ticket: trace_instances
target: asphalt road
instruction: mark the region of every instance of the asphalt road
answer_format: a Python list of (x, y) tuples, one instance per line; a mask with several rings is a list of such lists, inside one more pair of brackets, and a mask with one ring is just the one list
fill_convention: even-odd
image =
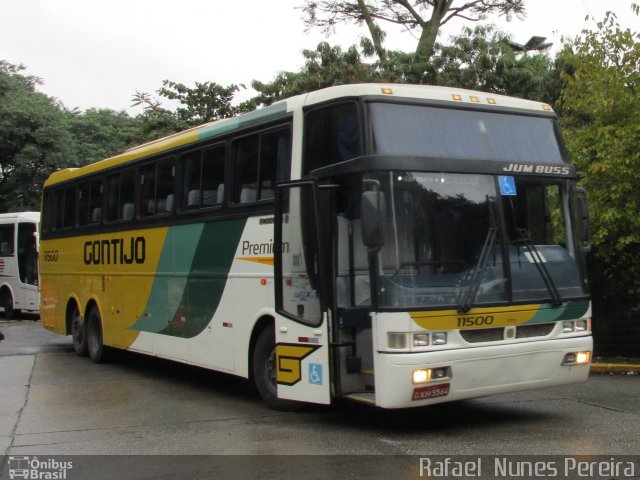
[(7, 478), (7, 456), (63, 457), (74, 454), (75, 468), (67, 478), (419, 478), (416, 457), (439, 455), (522, 455), (598, 455), (615, 456), (640, 454), (640, 375), (592, 375), (586, 384), (491, 397), (404, 411), (386, 411), (341, 401), (329, 407), (307, 407), (298, 412), (274, 412), (265, 407), (250, 384), (242, 379), (143, 356), (121, 353), (112, 364), (96, 365), (73, 354), (70, 337), (59, 337), (42, 329), (38, 321), (26, 320), (0, 323), (5, 339), (0, 345), (0, 455), (4, 455), (1, 478)]

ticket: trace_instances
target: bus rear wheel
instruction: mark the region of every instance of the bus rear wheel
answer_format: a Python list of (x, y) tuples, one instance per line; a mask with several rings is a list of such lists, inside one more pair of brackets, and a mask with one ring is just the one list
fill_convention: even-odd
[(74, 304), (71, 308), (70, 314), (71, 328), (71, 333), (73, 341), (73, 346), (75, 353), (79, 356), (87, 356), (88, 351), (87, 344), (86, 325), (82, 318), (76, 305)]
[(103, 339), (103, 334), (101, 322), (101, 317), (97, 306), (93, 305), (88, 313), (85, 324), (85, 332), (88, 355), (91, 360), (95, 363), (102, 363), (107, 361), (108, 353), (108, 349), (104, 346)]
[(275, 340), (275, 334), (273, 324), (261, 330), (254, 347), (252, 363), (252, 370), (254, 383), (262, 399), (269, 408), (276, 410), (298, 410), (303, 405), (298, 402), (280, 399), (277, 396), (276, 365)]

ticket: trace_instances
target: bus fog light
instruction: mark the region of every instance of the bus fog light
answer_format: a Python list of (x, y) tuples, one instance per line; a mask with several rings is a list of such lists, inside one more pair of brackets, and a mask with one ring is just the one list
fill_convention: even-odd
[(416, 347), (424, 347), (429, 345), (429, 334), (423, 333), (413, 334), (413, 346)]
[(432, 369), (432, 373), (431, 378), (434, 380), (439, 380), (447, 378), (451, 377), (450, 376), (449, 371), (449, 367), (442, 367), (438, 368)]
[(562, 323), (562, 333), (569, 333), (574, 331), (574, 322), (572, 321), (565, 321), (563, 322)]
[(566, 354), (563, 360), (562, 365), (580, 365), (589, 364), (591, 357), (591, 352), (586, 351), (584, 352), (575, 352)]
[(388, 338), (388, 348), (393, 349), (406, 349), (406, 333), (394, 333), (390, 332), (387, 334)]
[(447, 333), (445, 332), (437, 332), (432, 334), (432, 344), (435, 345), (443, 345), (447, 344)]
[(421, 369), (417, 370), (413, 370), (413, 382), (414, 384), (427, 383), (431, 380), (431, 376), (432, 372), (430, 369)]
[(582, 332), (587, 331), (588, 327), (588, 323), (586, 319), (582, 319), (584, 320), (579, 320), (575, 322), (575, 330), (578, 332)]

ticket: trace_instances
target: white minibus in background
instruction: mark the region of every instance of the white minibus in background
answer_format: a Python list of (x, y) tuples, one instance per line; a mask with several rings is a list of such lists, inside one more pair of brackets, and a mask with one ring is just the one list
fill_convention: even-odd
[(0, 214), (0, 308), (5, 318), (12, 318), (21, 312), (38, 314), (39, 309), (38, 248), (38, 226), (40, 218), (40, 212), (18, 212)]

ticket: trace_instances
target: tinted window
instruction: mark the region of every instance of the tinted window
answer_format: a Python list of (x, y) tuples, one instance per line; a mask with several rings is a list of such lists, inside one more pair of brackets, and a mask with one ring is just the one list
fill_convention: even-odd
[(225, 164), (225, 149), (223, 145), (189, 153), (182, 157), (183, 181), (182, 206), (183, 210), (209, 207), (223, 202), (224, 194)]
[(274, 198), (274, 188), (276, 181), (286, 179), (289, 173), (290, 153), (290, 134), (288, 130), (277, 130), (243, 138), (234, 143), (234, 156), (236, 168), (234, 203), (247, 203)]
[(356, 103), (350, 102), (322, 108), (309, 112), (305, 118), (305, 141), (303, 170), (305, 174), (315, 169), (354, 158), (362, 154), (358, 116), (358, 111)]

